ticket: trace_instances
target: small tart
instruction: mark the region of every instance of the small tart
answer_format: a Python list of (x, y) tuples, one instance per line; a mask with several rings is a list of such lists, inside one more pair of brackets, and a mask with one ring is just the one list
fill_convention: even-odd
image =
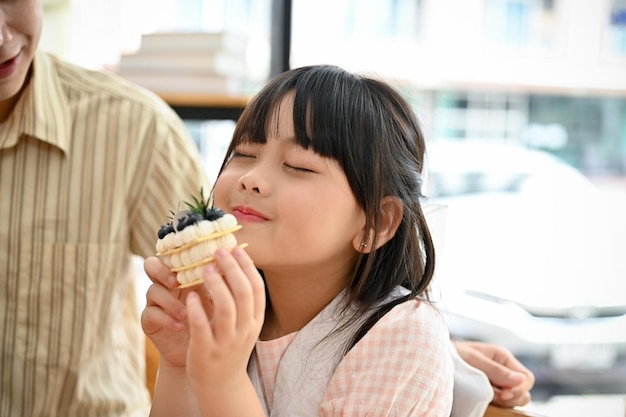
[[(217, 249), (222, 248), (230, 250), (238, 245), (233, 233), (241, 228), (233, 214), (224, 214), (218, 218), (211, 220), (202, 220), (187, 225), (181, 230), (174, 229), (156, 241), (156, 255), (160, 257), (172, 272), (176, 272), (177, 280), (181, 287), (187, 287), (203, 283), (203, 269), (206, 264), (214, 261), (214, 254)], [(246, 245), (239, 245), (244, 248)]]

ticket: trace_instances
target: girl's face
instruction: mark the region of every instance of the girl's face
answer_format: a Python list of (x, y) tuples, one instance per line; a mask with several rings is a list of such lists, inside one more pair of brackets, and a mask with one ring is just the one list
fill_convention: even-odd
[(352, 271), (357, 254), (353, 242), (360, 240), (365, 219), (364, 213), (353, 195), (344, 172), (335, 160), (322, 157), (311, 149), (305, 150), (295, 142), (292, 116), (293, 93), (282, 100), (278, 113), (277, 129), (273, 126), (265, 144), (250, 143), (238, 145), (234, 155), (216, 181), (214, 192), (215, 206), (235, 215), (243, 227), (236, 235), (238, 241), (248, 243), (247, 250), (257, 266), (267, 274), (273, 271), (280, 272), (310, 271), (319, 276), (341, 274), (345, 277)]

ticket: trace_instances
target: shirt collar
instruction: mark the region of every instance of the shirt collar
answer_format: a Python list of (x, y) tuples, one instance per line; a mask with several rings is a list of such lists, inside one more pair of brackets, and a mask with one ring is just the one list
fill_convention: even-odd
[(71, 124), (70, 109), (53, 58), (43, 52), (38, 51), (33, 60), (30, 82), (23, 92), (7, 122), (14, 126), (18, 137), (26, 135), (50, 144), (66, 152), (70, 144), (70, 134)]

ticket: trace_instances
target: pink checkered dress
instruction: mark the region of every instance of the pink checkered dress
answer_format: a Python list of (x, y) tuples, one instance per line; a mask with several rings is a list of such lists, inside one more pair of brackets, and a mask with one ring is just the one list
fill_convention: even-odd
[[(316, 415), (327, 417), (372, 416), (426, 416), (449, 417), (452, 403), (453, 367), (448, 330), (438, 312), (428, 304), (415, 301), (409, 301), (395, 307), (378, 322), (358, 344), (354, 346), (338, 365), (323, 396)], [(257, 342), (256, 349), (259, 372), (268, 410), (272, 409), (276, 378), (283, 355), (296, 335), (294, 333), (275, 340)]]

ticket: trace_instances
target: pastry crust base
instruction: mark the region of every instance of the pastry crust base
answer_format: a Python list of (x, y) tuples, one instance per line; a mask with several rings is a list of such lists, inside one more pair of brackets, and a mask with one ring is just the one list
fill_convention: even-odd
[[(193, 264), (187, 265), (184, 267), (171, 269), (172, 272), (176, 272), (192, 268), (208, 263), (213, 262), (215, 258), (211, 256)], [(191, 287), (203, 284), (205, 282), (203, 278), (195, 281), (179, 284), (176, 288), (182, 289)], [(244, 248), (248, 246), (248, 243), (245, 243), (235, 246), (239, 248)], [(230, 251), (234, 248), (226, 249)]]

